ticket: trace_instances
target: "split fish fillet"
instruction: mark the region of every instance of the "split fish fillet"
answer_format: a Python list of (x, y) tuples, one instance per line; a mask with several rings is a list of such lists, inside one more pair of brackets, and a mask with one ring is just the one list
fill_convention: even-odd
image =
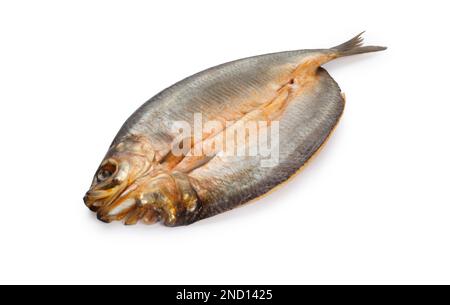
[(143, 105), (126, 121), (113, 142), (95, 175), (90, 189), (84, 199), (86, 205), (104, 222), (123, 220), (125, 224), (135, 224), (140, 221), (149, 224), (160, 221), (168, 226), (186, 225), (237, 207), (266, 193), (292, 176), (314, 155), (330, 135), (342, 115), (345, 100), (338, 85), (321, 65), (337, 58), (357, 54), (384, 50), (386, 47), (362, 46), (361, 34), (347, 42), (329, 49), (300, 50), (261, 55), (238, 60), (220, 65), (195, 74), (162, 91)]

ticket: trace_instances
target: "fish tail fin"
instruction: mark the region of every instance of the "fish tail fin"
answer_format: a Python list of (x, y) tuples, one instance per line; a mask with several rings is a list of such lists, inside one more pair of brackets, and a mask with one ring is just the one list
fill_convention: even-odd
[(377, 46), (363, 46), (363, 37), (364, 31), (353, 38), (346, 42), (337, 46), (330, 48), (330, 50), (334, 52), (337, 57), (341, 57), (353, 55), (366, 53), (373, 52), (382, 51), (387, 49), (387, 47)]
[(327, 49), (314, 50), (313, 55), (305, 57), (301, 57), (302, 59), (292, 74), (293, 78), (297, 78), (300, 75), (315, 75), (319, 67), (337, 58), (353, 55), (386, 50), (386, 47), (376, 46), (363, 46), (363, 40), (362, 36), (363, 32), (346, 42), (337, 46)]

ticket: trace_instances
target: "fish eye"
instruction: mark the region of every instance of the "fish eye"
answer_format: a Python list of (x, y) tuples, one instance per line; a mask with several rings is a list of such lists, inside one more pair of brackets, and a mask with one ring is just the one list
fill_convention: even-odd
[(97, 180), (100, 182), (102, 182), (108, 179), (114, 175), (117, 169), (117, 165), (114, 163), (109, 161), (103, 165), (102, 165), (97, 174)]

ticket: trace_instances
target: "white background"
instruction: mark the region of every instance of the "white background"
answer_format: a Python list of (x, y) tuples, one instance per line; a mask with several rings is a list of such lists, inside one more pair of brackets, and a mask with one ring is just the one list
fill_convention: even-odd
[[(449, 159), (450, 103), (448, 96), (449, 43), (448, 32), (450, 25), (447, 1), (294, 1), (194, 1), (3, 1), (0, 5), (0, 133), (1, 137), (0, 170), (0, 281), (6, 283), (175, 283), (179, 284), (344, 283), (450, 283)], [(118, 223), (107, 225), (98, 221), (81, 200), (108, 146), (125, 119), (140, 105), (160, 90), (193, 73), (230, 60), (270, 52), (296, 49), (329, 47), (343, 42), (363, 30), (367, 43), (389, 46), (386, 52), (341, 59), (325, 66), (347, 95), (347, 106), (341, 123), (321, 154), (296, 178), (276, 192), (255, 203), (186, 227), (168, 228), (159, 225), (126, 227)]]

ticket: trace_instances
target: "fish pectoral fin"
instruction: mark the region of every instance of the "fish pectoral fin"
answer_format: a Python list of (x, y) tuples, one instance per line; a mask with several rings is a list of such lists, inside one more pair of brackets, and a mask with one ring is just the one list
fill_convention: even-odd
[(186, 174), (179, 172), (173, 172), (171, 173), (161, 173), (155, 177), (151, 178), (144, 190), (145, 194), (143, 194), (142, 199), (138, 205), (145, 208), (149, 208), (158, 211), (165, 225), (172, 226), (176, 226), (180, 224), (185, 224), (193, 222), (200, 208), (199, 200), (195, 191), (191, 184), (190, 179)]

